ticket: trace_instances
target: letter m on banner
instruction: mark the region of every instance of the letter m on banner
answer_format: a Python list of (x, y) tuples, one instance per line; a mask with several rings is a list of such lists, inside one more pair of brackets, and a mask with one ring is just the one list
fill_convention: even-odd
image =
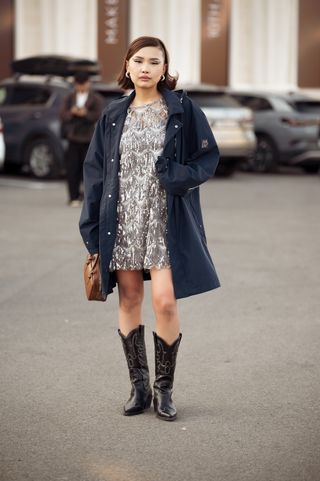
[(114, 82), (121, 68), (123, 59), (128, 45), (128, 18), (129, 0), (98, 0), (98, 60), (102, 67), (102, 80), (109, 82)]

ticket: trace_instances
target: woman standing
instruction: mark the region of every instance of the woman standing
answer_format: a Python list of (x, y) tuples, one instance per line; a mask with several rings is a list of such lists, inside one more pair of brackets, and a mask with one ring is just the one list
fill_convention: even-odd
[(156, 320), (156, 330), (153, 334), (155, 347), (155, 380), (153, 386), (154, 409), (160, 419), (173, 421), (177, 414), (172, 399), (172, 392), (177, 353), (181, 339), (180, 327), (176, 300), (216, 288), (220, 285), (207, 246), (199, 199), (199, 185), (212, 177), (218, 164), (219, 154), (212, 132), (202, 111), (181, 91), (173, 92), (177, 80), (169, 74), (169, 60), (166, 48), (161, 40), (153, 37), (139, 37), (129, 47), (118, 80), (119, 85), (125, 89), (133, 89), (132, 93), (112, 102), (103, 113), (98, 123), (85, 160), (84, 169), (85, 196), (80, 222), (80, 232), (90, 254), (100, 253), (103, 291), (108, 295), (118, 283), (119, 303), (119, 331), (127, 361), (132, 388), (130, 397), (124, 408), (124, 415), (136, 415), (150, 407), (152, 398), (141, 314), (144, 290), (144, 280), (151, 278), (152, 302)]

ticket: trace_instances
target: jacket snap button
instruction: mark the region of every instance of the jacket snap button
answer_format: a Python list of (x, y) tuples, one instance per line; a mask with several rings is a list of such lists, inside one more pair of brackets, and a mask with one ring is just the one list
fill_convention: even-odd
[(111, 232), (108, 232), (108, 235), (111, 235)]
[(114, 162), (114, 158), (113, 159), (112, 157), (111, 162)]
[(111, 194), (109, 194), (108, 197), (111, 198)]
[(178, 125), (176, 123), (175, 128), (178, 128)]
[(117, 124), (113, 123), (112, 122), (112, 126), (115, 126)]

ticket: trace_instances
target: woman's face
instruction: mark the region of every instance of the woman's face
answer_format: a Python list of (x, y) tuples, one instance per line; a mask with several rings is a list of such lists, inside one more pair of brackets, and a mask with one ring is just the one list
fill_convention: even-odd
[(136, 88), (154, 88), (158, 83), (166, 70), (166, 66), (164, 63), (164, 55), (162, 50), (157, 47), (144, 47), (135, 53), (126, 63), (126, 67), (132, 81)]

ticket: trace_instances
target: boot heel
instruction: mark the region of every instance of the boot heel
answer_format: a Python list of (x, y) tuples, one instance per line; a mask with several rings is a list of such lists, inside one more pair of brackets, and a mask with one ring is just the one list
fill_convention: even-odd
[(151, 405), (152, 399), (152, 394), (151, 392), (147, 399), (145, 405), (145, 409), (149, 409)]

